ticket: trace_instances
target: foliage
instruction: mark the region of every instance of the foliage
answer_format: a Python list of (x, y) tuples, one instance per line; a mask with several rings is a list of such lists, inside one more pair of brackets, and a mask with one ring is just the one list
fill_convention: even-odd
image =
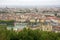
[(2, 24), (5, 25), (3, 24), (10, 25), (14, 25), (14, 20), (0, 20), (0, 24)]
[(38, 30), (33, 30), (24, 28), (23, 30), (19, 31), (15, 32), (17, 31), (11, 30), (7, 30), (6, 27), (0, 27), (0, 40), (60, 40), (60, 33), (56, 33), (52, 32), (41, 31), (37, 29)]

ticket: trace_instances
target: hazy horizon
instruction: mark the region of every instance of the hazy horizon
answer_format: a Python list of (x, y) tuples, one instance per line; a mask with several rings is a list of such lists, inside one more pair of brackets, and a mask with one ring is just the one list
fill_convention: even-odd
[(7, 7), (5, 6), (10, 7), (38, 7), (47, 6), (45, 7), (50, 6), (52, 7), (52, 6), (56, 7), (60, 7), (60, 0), (0, 0), (0, 7)]

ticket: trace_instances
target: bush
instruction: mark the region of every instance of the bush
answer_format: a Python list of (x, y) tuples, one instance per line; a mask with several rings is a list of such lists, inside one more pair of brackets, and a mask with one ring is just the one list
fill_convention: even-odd
[[(0, 30), (0, 40), (60, 40), (60, 33), (49, 32), (37, 30), (33, 30), (24, 28), (23, 30), (18, 32), (11, 30), (6, 30), (6, 27), (4, 30)], [(1, 27), (0, 29), (2, 29)]]

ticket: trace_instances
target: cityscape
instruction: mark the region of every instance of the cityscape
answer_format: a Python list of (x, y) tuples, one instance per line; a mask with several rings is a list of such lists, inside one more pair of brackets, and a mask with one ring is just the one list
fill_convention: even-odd
[(60, 40), (60, 0), (0, 0), (0, 40)]
[[(56, 32), (60, 32), (60, 8), (54, 7), (56, 8), (23, 8), (25, 9), (21, 8), (11, 8), (5, 7), (7, 8), (0, 8), (0, 20), (14, 20), (14, 24), (13, 22), (14, 27), (13, 26), (14, 30), (20, 30), (24, 28), (25, 27), (33, 29), (39, 29), (45, 31), (51, 31)], [(2, 23), (1, 21), (0, 25), (3, 25), (1, 24), (5, 25), (4, 24), (8, 25), (6, 23)], [(9, 27), (6, 29), (10, 28), (11, 30), (11, 27)], [(15, 26), (17, 28), (14, 28)], [(21, 25), (21, 23), (22, 23), (22, 24)]]

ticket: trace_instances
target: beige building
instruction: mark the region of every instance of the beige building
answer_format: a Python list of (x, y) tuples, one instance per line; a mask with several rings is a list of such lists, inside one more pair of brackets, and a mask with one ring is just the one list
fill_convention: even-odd
[(47, 25), (45, 25), (42, 23), (34, 27), (33, 28), (29, 26), (29, 28), (31, 28), (33, 30), (38, 29), (42, 31), (52, 31), (52, 26), (49, 22)]
[(52, 27), (48, 22), (48, 25), (42, 25), (42, 27), (41, 27), (43, 31), (52, 31)]

